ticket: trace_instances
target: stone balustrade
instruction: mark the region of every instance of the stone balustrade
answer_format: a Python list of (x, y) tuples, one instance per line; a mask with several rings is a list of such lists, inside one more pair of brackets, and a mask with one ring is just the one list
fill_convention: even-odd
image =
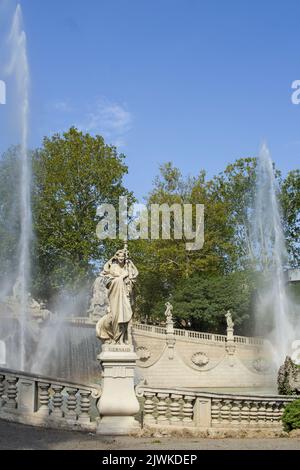
[(281, 418), (284, 408), (288, 402), (292, 401), (296, 397), (273, 395), (239, 395), (211, 393), (177, 389), (178, 390), (157, 389), (141, 386), (137, 390), (138, 395), (144, 399), (143, 416), (143, 422), (145, 426), (175, 426), (183, 428), (188, 427), (203, 429), (219, 428), (224, 430), (238, 428), (257, 430), (263, 429), (282, 430)]
[[(226, 335), (195, 331), (176, 328), (173, 328), (173, 333), (178, 339), (182, 338), (197, 341), (214, 342), (218, 343), (223, 342), (225, 344), (227, 337)], [(150, 333), (156, 335), (166, 335), (166, 328), (164, 327), (139, 323), (135, 322), (133, 325), (133, 331), (141, 331)], [(264, 339), (256, 337), (247, 337), (234, 335), (234, 342), (240, 345), (260, 346), (264, 344)], [(95, 323), (91, 321), (89, 317), (71, 317), (66, 319), (66, 323), (77, 325), (83, 327), (95, 327)]]
[[(226, 343), (227, 339), (226, 335), (217, 334), (202, 332), (187, 330), (183, 329), (173, 328), (173, 333), (176, 337), (199, 341), (220, 342)], [(166, 335), (166, 328), (157, 326), (138, 323), (133, 323), (133, 331), (142, 331), (157, 335)], [(260, 338), (238, 336), (234, 335), (234, 342), (240, 345), (252, 345), (259, 346), (264, 344), (264, 339)]]
[[(192, 389), (171, 389), (155, 388), (139, 385), (135, 390), (142, 404), (142, 425), (146, 427), (163, 428), (191, 428), (201, 430), (217, 429), (222, 430), (267, 430), (278, 431), (282, 430), (281, 419), (285, 405), (296, 397), (276, 395), (262, 395), (215, 393), (197, 391)], [(0, 368), (0, 419), (38, 426), (98, 432), (101, 424), (97, 403), (101, 394), (99, 385), (84, 385)]]
[(96, 405), (101, 393), (99, 385), (84, 385), (12, 370), (0, 368), (0, 418), (23, 423), (28, 424), (59, 428), (74, 429), (96, 430), (99, 413)]

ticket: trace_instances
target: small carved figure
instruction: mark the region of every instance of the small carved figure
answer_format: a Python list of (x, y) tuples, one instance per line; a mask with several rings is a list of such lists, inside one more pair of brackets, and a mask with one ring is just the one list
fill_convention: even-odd
[(166, 308), (165, 315), (166, 319), (166, 323), (173, 323), (173, 307), (171, 303), (168, 302), (165, 304)]
[(227, 311), (227, 313), (225, 315), (226, 320), (227, 324), (227, 328), (233, 329), (234, 325), (234, 323), (232, 319), (232, 315), (230, 311)]

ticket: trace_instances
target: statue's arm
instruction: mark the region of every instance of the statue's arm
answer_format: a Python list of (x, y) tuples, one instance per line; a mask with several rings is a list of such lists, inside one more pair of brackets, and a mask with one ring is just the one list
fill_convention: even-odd
[(129, 262), (129, 277), (131, 280), (135, 280), (138, 276), (139, 273), (138, 270), (134, 264), (130, 259)]

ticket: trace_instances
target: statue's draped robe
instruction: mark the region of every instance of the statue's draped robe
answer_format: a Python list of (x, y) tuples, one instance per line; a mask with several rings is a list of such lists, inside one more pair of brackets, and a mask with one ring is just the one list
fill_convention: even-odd
[[(111, 324), (111, 328), (106, 328), (106, 336), (110, 336), (114, 341), (118, 342), (124, 332), (124, 327), (129, 324), (132, 318), (131, 297), (133, 283), (138, 274), (137, 270), (131, 261), (130, 261), (123, 267), (116, 262), (110, 260), (105, 264), (102, 275), (106, 277), (108, 281), (107, 285), (110, 310), (108, 317), (110, 318), (105, 319), (103, 323), (109, 321)], [(125, 279), (122, 277), (126, 273), (129, 275)]]

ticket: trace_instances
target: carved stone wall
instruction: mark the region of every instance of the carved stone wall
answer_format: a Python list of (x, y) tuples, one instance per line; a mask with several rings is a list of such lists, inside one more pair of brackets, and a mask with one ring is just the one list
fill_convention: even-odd
[[(165, 387), (220, 388), (247, 388), (260, 387), (276, 390), (276, 373), (272, 368), (268, 343), (256, 338), (250, 338), (234, 336), (234, 342), (228, 347), (226, 336), (213, 334), (174, 329), (173, 333), (167, 332), (166, 328), (141, 324), (137, 324), (133, 330), (135, 347), (138, 358), (137, 380), (144, 378), (150, 386)], [(96, 356), (101, 347), (95, 335), (95, 325), (87, 318), (69, 319), (73, 329), (89, 330), (83, 337), (89, 339), (78, 344), (78, 357), (85, 358), (85, 362), (90, 366), (96, 362)], [(6, 337), (0, 335), (0, 339), (5, 341), (7, 348), (7, 358), (11, 353), (12, 344), (6, 341)], [(95, 377), (90, 377), (88, 381), (92, 382), (100, 376), (97, 363), (91, 372), (95, 371)], [(86, 371), (82, 371), (82, 380)], [(77, 361), (80, 367), (82, 361)], [(234, 350), (229, 349), (234, 345)], [(69, 325), (65, 326), (70, 329)]]
[(167, 343), (167, 335), (162, 332), (144, 331), (134, 328), (134, 338), (138, 356), (139, 351), (143, 352), (142, 357), (137, 362), (140, 376), (144, 378), (148, 386), (159, 387), (184, 387), (213, 389), (218, 388), (243, 388), (247, 389), (252, 388), (276, 389), (276, 374), (272, 364), (268, 343), (252, 344), (246, 344), (239, 342), (233, 342), (234, 349), (229, 349), (226, 340), (214, 341), (210, 339), (189, 338), (182, 336), (175, 336), (172, 354)]

